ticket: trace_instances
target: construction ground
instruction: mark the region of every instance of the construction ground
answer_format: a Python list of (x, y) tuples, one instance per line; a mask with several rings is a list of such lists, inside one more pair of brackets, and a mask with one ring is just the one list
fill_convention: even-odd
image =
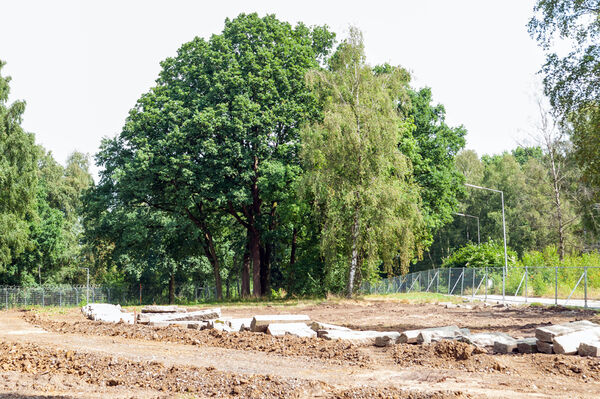
[[(531, 353), (496, 354), (491, 351), (481, 351), (466, 343), (446, 340), (420, 345), (398, 343), (382, 347), (315, 338), (303, 338), (287, 335), (279, 337), (250, 331), (228, 332), (211, 329), (199, 330), (177, 326), (159, 327), (139, 324), (105, 323), (86, 319), (78, 308), (54, 309), (0, 311), (0, 398), (130, 398), (134, 397), (229, 398), (582, 398), (600, 398), (600, 357)], [(223, 317), (245, 317), (249, 315), (298, 314), (308, 315), (311, 319), (359, 330), (402, 331), (452, 325), (470, 329), (471, 333), (502, 332), (517, 338), (533, 337), (538, 327), (582, 320), (600, 323), (600, 314), (590, 310), (535, 306), (485, 306), (479, 303), (458, 307), (429, 303), (413, 303), (414, 298), (399, 296), (351, 300), (335, 299), (295, 304), (273, 305), (248, 304), (222, 307)]]

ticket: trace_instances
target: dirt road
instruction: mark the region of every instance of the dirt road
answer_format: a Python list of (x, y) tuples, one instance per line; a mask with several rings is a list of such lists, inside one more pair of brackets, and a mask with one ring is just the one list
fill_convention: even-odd
[[(328, 341), (288, 337), (278, 338), (252, 333), (231, 334), (175, 328), (158, 328), (98, 323), (85, 320), (77, 310), (62, 315), (40, 314), (13, 311), (0, 313), (0, 399), (12, 395), (63, 395), (67, 397), (161, 397), (177, 393), (194, 397), (344, 397), (453, 398), (462, 397), (485, 398), (594, 398), (600, 397), (600, 360), (569, 356), (545, 355), (504, 355), (476, 354), (460, 360), (455, 347), (398, 345), (389, 348), (357, 347)], [(434, 305), (411, 305), (394, 302), (363, 302), (326, 303), (302, 307), (224, 308), (224, 315), (236, 316), (263, 313), (307, 313), (313, 319), (365, 329), (398, 330), (448, 324), (456, 324), (477, 331), (500, 330), (523, 336), (531, 335), (535, 326), (554, 322), (596, 317), (593, 313), (575, 312), (569, 310), (553, 311), (540, 308), (447, 309)]]

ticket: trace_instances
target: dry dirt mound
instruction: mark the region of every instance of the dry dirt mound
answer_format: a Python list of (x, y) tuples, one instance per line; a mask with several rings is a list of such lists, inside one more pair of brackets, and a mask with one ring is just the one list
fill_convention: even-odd
[(600, 359), (594, 358), (574, 356), (558, 355), (535, 354), (528, 356), (532, 364), (540, 373), (554, 375), (558, 375), (585, 380), (590, 379), (600, 381)]
[(145, 325), (137, 325), (105, 323), (86, 320), (71, 322), (62, 322), (50, 320), (47, 316), (32, 312), (25, 312), (24, 316), (27, 321), (48, 331), (103, 336), (118, 336), (126, 338), (158, 341), (242, 350), (251, 350), (270, 353), (285, 356), (302, 356), (330, 361), (339, 364), (366, 366), (371, 362), (369, 356), (360, 350), (357, 346), (339, 341), (329, 341), (321, 339), (307, 338), (299, 338), (290, 336), (276, 337), (261, 333), (244, 332), (234, 333), (227, 333), (214, 330), (194, 330), (175, 326), (163, 327), (149, 327)]
[(393, 347), (393, 356), (396, 363), (402, 367), (419, 366), (425, 366), (445, 369), (459, 369), (474, 372), (485, 372), (502, 371), (507, 368), (492, 356), (487, 354), (480, 349), (472, 345), (460, 342), (443, 340), (432, 344), (424, 345), (398, 344)]
[(433, 392), (413, 392), (399, 391), (395, 389), (378, 389), (366, 387), (364, 388), (358, 388), (335, 393), (331, 398), (340, 399), (358, 399), (369, 398), (404, 399), (463, 399), (470, 398), (473, 396), (460, 392), (443, 391)]

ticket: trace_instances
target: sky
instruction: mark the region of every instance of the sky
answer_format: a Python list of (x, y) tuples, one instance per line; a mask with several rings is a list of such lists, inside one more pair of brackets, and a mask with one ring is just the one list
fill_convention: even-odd
[[(25, 99), (27, 106), (22, 125), (62, 164), (74, 150), (94, 155), (98, 150), (103, 137), (113, 137), (120, 132), (128, 112), (142, 94), (152, 87), (160, 69), (160, 61), (175, 55), (181, 45), (197, 36), (207, 38), (222, 31), (225, 18), (234, 18), (240, 13), (274, 14), (280, 19), (294, 24), (300, 20), (308, 25), (328, 25), (342, 40), (351, 24), (363, 31), (368, 63), (373, 65), (386, 62), (407, 68), (412, 74), (414, 87), (431, 86), (435, 102), (445, 105), (447, 121), (451, 126), (464, 125), (468, 131), (466, 148), (475, 150), (479, 154), (494, 154), (509, 150), (526, 141), (533, 129), (539, 112), (535, 99), (541, 91), (539, 70), (544, 61), (543, 53), (528, 34), (526, 25), (531, 16), (535, 0), (506, 0), (501, 2), (489, 0), (299, 1), (244, 1), (140, 0), (64, 1), (0, 0), (3, 17), (0, 26), (0, 60), (7, 62), (1, 73), (12, 77), (10, 101)], [(96, 177), (99, 169), (94, 166), (91, 170)]]

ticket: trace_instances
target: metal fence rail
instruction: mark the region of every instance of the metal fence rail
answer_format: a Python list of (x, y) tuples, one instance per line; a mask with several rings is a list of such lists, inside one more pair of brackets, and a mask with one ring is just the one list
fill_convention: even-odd
[(410, 273), (404, 276), (385, 278), (375, 282), (365, 282), (360, 286), (363, 294), (377, 294), (427, 292), (455, 295), (477, 299), (524, 303), (533, 302), (547, 304), (581, 306), (587, 308), (600, 308), (600, 266), (587, 266), (585, 267), (496, 267), (472, 268), (442, 268)]
[[(127, 305), (159, 303), (166, 303), (168, 299), (168, 287), (147, 286), (140, 284), (134, 285), (123, 285), (101, 286), (94, 285), (21, 287), (13, 286), (0, 286), (0, 309), (34, 306), (56, 306), (60, 307), (75, 306), (97, 302)], [(188, 284), (176, 286), (175, 295), (176, 301), (188, 303), (208, 301), (216, 298), (215, 286)], [(235, 284), (229, 287), (223, 286), (223, 294), (225, 298), (238, 298), (239, 290)]]

